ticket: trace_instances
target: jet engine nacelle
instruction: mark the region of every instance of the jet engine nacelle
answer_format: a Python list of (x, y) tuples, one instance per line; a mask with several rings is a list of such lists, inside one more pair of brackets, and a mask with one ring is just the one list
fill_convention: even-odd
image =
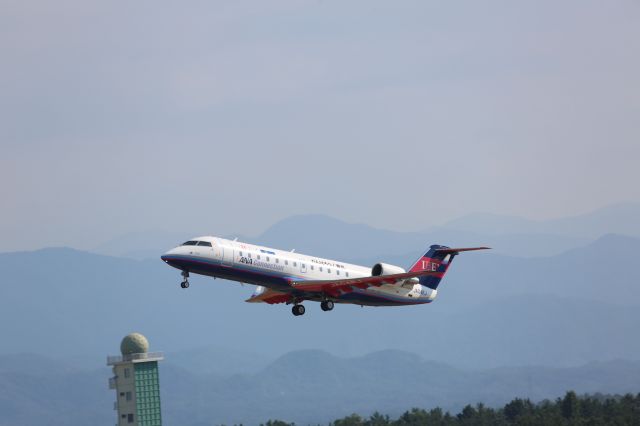
[(372, 271), (372, 276), (390, 275), (395, 274), (405, 273), (406, 271), (405, 269), (398, 266), (382, 263), (378, 263), (373, 266)]

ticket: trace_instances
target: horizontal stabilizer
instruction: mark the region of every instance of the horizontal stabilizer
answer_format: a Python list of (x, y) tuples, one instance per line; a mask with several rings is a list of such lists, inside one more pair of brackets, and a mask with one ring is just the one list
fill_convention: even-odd
[(489, 247), (471, 247), (469, 248), (439, 248), (435, 250), (437, 253), (448, 254), (456, 254), (461, 252), (470, 251), (485, 250), (492, 249)]

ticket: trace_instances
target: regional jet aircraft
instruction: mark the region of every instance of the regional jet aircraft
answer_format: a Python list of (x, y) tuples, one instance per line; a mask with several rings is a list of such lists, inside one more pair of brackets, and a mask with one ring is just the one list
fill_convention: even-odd
[(285, 303), (293, 305), (292, 312), (296, 317), (305, 314), (304, 301), (319, 301), (322, 311), (331, 311), (336, 303), (349, 303), (364, 306), (395, 306), (431, 303), (437, 295), (437, 288), (455, 256), (464, 251), (483, 250), (489, 247), (456, 248), (434, 245), (407, 270), (400, 267), (384, 263), (377, 263), (372, 268), (311, 256), (254, 245), (215, 237), (206, 236), (192, 239), (162, 255), (161, 260), (182, 271), (181, 288), (189, 288), (189, 274), (193, 273), (257, 285), (256, 292), (246, 301), (253, 303), (259, 302), (271, 304)]

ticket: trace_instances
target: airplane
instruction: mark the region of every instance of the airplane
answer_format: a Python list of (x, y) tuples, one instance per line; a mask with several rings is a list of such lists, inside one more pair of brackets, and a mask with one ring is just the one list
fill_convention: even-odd
[(297, 253), (293, 250), (286, 251), (210, 236), (204, 236), (191, 239), (165, 253), (161, 258), (167, 264), (182, 271), (181, 288), (188, 288), (190, 273), (257, 285), (256, 292), (245, 302), (276, 304), (283, 303), (292, 305), (292, 314), (299, 317), (305, 313), (304, 301), (317, 301), (323, 311), (331, 311), (336, 303), (354, 304), (364, 306), (400, 306), (430, 303), (436, 298), (438, 286), (455, 257), (461, 252), (490, 249), (485, 247), (452, 248), (440, 245), (431, 245), (428, 251), (415, 262), (407, 271), (401, 267), (384, 263), (377, 263), (371, 268)]

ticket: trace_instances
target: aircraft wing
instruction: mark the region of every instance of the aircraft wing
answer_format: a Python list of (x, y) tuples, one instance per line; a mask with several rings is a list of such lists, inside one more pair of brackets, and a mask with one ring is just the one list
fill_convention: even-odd
[(365, 289), (373, 286), (379, 287), (385, 284), (392, 284), (412, 278), (424, 276), (431, 276), (442, 277), (443, 272), (421, 271), (396, 274), (345, 279), (335, 280), (294, 281), (290, 284), (295, 290), (307, 292), (316, 292), (325, 293), (335, 297), (351, 292), (357, 289)]
[(250, 298), (246, 300), (246, 302), (253, 303), (257, 303), (262, 302), (271, 304), (284, 303), (291, 299), (291, 295), (287, 293), (279, 292), (271, 289), (267, 289), (259, 294), (254, 295)]

